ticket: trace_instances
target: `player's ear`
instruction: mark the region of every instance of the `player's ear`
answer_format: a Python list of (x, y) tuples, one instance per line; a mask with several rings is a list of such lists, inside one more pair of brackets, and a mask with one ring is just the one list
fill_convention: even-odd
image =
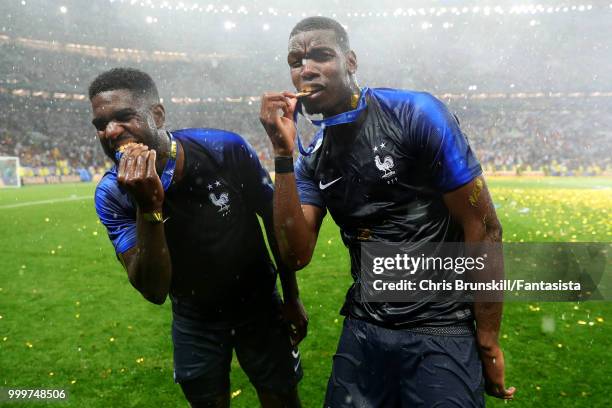
[(351, 75), (355, 75), (358, 67), (357, 58), (356, 54), (353, 50), (349, 50), (346, 55), (347, 67), (348, 70)]
[(153, 117), (157, 128), (159, 129), (163, 127), (165, 122), (165, 110), (164, 106), (160, 103), (156, 103), (152, 108)]

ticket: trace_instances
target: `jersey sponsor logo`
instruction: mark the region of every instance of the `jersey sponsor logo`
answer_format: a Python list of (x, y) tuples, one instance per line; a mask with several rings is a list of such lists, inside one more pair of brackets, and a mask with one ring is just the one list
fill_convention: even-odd
[(377, 169), (384, 172), (382, 176), (383, 179), (386, 179), (394, 175), (395, 175), (395, 171), (391, 169), (394, 167), (394, 162), (393, 158), (389, 155), (384, 156), (382, 161), (379, 155), (375, 155), (374, 160)]
[(221, 192), (218, 196), (214, 193), (210, 193), (209, 196), (210, 201), (216, 206), (219, 207), (218, 210), (224, 217), (229, 211), (229, 194), (226, 192)]
[(324, 190), (326, 189), (341, 179), (343, 178), (341, 177), (338, 178), (328, 183), (323, 183), (321, 179), (319, 182), (319, 186), (320, 190)]

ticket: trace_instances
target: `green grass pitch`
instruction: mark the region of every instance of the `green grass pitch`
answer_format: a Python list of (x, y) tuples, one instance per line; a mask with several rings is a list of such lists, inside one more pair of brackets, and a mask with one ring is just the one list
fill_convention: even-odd
[[(160, 307), (147, 303), (129, 284), (102, 226), (97, 221), (92, 199), (94, 184), (0, 189), (0, 387), (67, 389), (69, 400), (57, 406), (92, 407), (172, 407), (187, 405), (178, 386), (173, 383), (170, 329), (171, 314), (169, 302)], [(520, 407), (609, 407), (612, 337), (612, 304), (605, 302), (580, 303), (515, 303), (506, 305), (501, 338), (507, 361), (507, 384), (519, 388), (513, 405)], [(612, 180), (604, 178), (491, 179), (489, 183), (504, 230), (505, 241), (610, 241), (611, 227)], [(348, 255), (340, 240), (337, 227), (328, 218), (323, 225), (312, 264), (298, 274), (302, 297), (310, 317), (309, 335), (301, 347), (305, 376), (299, 388), (304, 407), (320, 407), (342, 322), (338, 312), (350, 280)], [(256, 394), (235, 362), (232, 367), (232, 406), (237, 407), (257, 407)], [(555, 330), (551, 332), (541, 330), (543, 319), (554, 322)], [(503, 402), (488, 399), (489, 406), (502, 406)], [(12, 402), (13, 407), (29, 405)]]

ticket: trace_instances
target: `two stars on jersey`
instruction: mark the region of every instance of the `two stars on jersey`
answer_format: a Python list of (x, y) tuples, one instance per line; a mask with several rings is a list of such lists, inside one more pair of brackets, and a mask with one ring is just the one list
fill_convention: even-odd
[(209, 198), (212, 204), (218, 207), (218, 212), (224, 217), (230, 212), (229, 193), (223, 192), (217, 195), (213, 190), (218, 187), (222, 187), (222, 183), (218, 180), (216, 180), (212, 183), (209, 183), (207, 186), (208, 191), (210, 191)]
[[(388, 184), (394, 184), (398, 181), (396, 173), (393, 169), (395, 165), (394, 161), (392, 156), (387, 154), (383, 156), (383, 150), (386, 146), (386, 143), (382, 142), (381, 144), (373, 147), (373, 153), (375, 153), (374, 162), (378, 170), (382, 171), (381, 179), (385, 181), (387, 185)], [(380, 149), (380, 156), (377, 154)], [(381, 155), (383, 157), (381, 160)]]

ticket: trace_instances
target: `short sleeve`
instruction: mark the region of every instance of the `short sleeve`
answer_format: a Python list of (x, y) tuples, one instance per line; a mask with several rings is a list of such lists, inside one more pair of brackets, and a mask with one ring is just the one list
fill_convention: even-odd
[(126, 194), (121, 192), (117, 186), (112, 186), (113, 181), (105, 177), (97, 187), (94, 198), (96, 211), (101, 223), (106, 227), (109, 238), (115, 248), (117, 254), (123, 253), (135, 246), (137, 242), (136, 235), (136, 213), (134, 207)]
[(413, 146), (417, 146), (421, 149), (420, 153), (424, 154), (425, 163), (429, 163), (434, 185), (443, 193), (452, 191), (466, 184), (483, 173), (481, 167), (471, 148), (465, 135), (461, 132), (457, 118), (451, 114), (443, 103), (428, 93), (420, 93), (414, 100), (414, 104), (408, 126), (409, 132), (408, 138), (413, 142)]
[(251, 145), (238, 135), (235, 136), (233, 149), (235, 153), (235, 160), (240, 171), (241, 177), (245, 182), (243, 187), (247, 198), (247, 202), (260, 216), (265, 212), (267, 208), (271, 208), (271, 204), (273, 199), (273, 185), (268, 172), (262, 165), (256, 152)]
[(303, 204), (307, 204), (316, 206), (325, 209), (325, 203), (322, 195), (313, 177), (312, 171), (309, 168), (307, 162), (307, 157), (300, 155), (294, 166), (295, 175), (297, 188), (300, 201)]

